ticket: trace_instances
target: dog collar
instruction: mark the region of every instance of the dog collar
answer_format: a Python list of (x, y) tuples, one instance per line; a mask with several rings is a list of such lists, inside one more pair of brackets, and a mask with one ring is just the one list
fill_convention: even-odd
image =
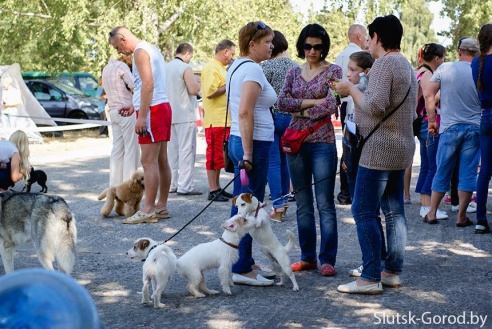
[(255, 214), (255, 218), (257, 217), (260, 209), (266, 206), (266, 203), (260, 204), (260, 202), (256, 210)]
[(221, 241), (227, 245), (233, 248), (238, 249), (238, 246), (233, 244), (226, 241), (221, 237), (220, 240)]
[(149, 255), (151, 251), (157, 247), (159, 245), (157, 244), (153, 246), (149, 249), (149, 250), (146, 258), (141, 261), (144, 262), (145, 262)]

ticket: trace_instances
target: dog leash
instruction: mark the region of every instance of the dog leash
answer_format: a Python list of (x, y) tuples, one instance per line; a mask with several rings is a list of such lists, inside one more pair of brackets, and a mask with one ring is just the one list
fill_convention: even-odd
[(334, 176), (338, 175), (341, 172), (338, 172), (334, 174), (336, 175), (330, 175), (326, 177), (307, 185), (298, 189), (296, 189), (291, 192), (276, 199), (272, 200), (272, 203), (279, 200), (283, 199), (287, 197), (291, 194), (294, 195), (300, 192), (301, 191), (311, 187)]
[[(164, 243), (168, 242), (169, 241), (179, 234), (182, 231), (197, 218), (211, 205), (220, 194), (221, 193), (217, 193), (213, 199), (196, 215), (187, 223), (179, 230), (169, 238), (164, 241)], [(234, 178), (221, 190), (225, 190), (228, 186), (234, 182), (234, 180), (240, 176), (240, 174), (238, 174), (234, 176)]]

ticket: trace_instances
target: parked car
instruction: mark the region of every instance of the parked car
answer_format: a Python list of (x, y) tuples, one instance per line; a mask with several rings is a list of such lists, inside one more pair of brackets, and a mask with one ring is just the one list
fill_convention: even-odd
[(56, 118), (91, 119), (99, 119), (98, 104), (98, 100), (85, 94), (78, 89), (65, 83), (55, 80), (27, 80), (25, 83), (41, 105), (51, 117)]
[(22, 72), (21, 74), (24, 80), (42, 80), (47, 79), (61, 81), (66, 83), (80, 90), (89, 96), (96, 97), (96, 93), (98, 86), (98, 79), (91, 74), (86, 72), (60, 72), (53, 74), (54, 75), (44, 72), (35, 72)]

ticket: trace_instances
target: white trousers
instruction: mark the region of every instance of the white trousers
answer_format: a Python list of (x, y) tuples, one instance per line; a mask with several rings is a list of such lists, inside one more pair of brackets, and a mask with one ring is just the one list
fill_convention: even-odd
[(130, 179), (134, 171), (138, 169), (140, 162), (140, 148), (138, 142), (138, 136), (135, 132), (135, 128), (136, 118), (135, 113), (128, 117), (122, 117), (117, 110), (111, 110), (109, 113), (110, 120), (112, 124), (110, 127), (112, 131), (113, 145), (110, 158), (110, 177), (109, 186), (119, 185), (124, 181)]
[(177, 189), (178, 192), (183, 193), (189, 192), (193, 190), (193, 178), (196, 153), (196, 138), (197, 130), (195, 122), (171, 124), (171, 138), (168, 144), (168, 157), (172, 175), (171, 186), (171, 190)]

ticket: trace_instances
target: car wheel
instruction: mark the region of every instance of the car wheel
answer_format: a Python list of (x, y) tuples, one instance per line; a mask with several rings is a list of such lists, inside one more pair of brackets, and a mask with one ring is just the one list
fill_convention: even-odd
[(70, 113), (69, 112), (68, 118), (73, 119), (83, 119), (87, 120), (88, 118), (88, 117), (84, 112), (80, 111), (74, 111)]

